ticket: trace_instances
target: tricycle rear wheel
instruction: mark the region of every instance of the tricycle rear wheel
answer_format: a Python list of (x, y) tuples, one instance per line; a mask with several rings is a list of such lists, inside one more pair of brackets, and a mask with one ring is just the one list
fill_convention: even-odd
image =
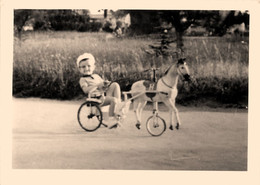
[(82, 126), (80, 127), (86, 131), (91, 132), (92, 132), (96, 130), (101, 126), (103, 118), (102, 112), (99, 106), (96, 102), (84, 102), (80, 107), (78, 110), (77, 118), (80, 126)]

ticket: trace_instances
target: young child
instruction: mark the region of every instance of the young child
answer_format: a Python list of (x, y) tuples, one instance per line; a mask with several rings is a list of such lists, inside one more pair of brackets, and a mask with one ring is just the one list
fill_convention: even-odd
[[(88, 53), (83, 53), (85, 54), (80, 55), (77, 60), (76, 63), (82, 76), (79, 81), (80, 86), (85, 94), (88, 94), (91, 90), (91, 97), (101, 99), (102, 103), (101, 106), (109, 105), (109, 116), (114, 118), (116, 122), (116, 123), (111, 126), (110, 128), (116, 128), (119, 124), (116, 119), (117, 115), (115, 113), (115, 107), (116, 103), (121, 102), (121, 90), (119, 84), (115, 82), (110, 83), (109, 81), (105, 81), (97, 74), (93, 73), (95, 69), (95, 59), (92, 54)], [(105, 92), (106, 96), (104, 94)]]

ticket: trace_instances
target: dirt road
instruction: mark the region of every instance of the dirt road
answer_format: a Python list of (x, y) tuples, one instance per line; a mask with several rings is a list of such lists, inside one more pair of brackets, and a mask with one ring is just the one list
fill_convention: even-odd
[[(177, 131), (170, 131), (168, 128), (165, 133), (159, 137), (154, 137), (150, 136), (143, 124), (142, 130), (135, 129), (135, 119), (133, 111), (130, 110), (127, 118), (122, 127), (112, 130), (102, 128), (92, 133), (88, 133), (81, 129), (77, 121), (76, 115), (79, 107), (82, 102), (78, 101), (59, 101), (35, 99), (13, 99), (14, 107), (13, 140), (13, 168), (24, 169), (86, 169), (141, 170), (207, 170), (230, 171), (243, 171), (247, 170), (248, 113), (244, 111), (237, 112), (237, 110), (208, 111), (192, 108), (180, 107), (180, 117), (182, 121), (181, 129)], [(152, 112), (145, 110), (143, 117), (143, 123)], [(168, 122), (168, 113), (163, 111), (159, 114)]]

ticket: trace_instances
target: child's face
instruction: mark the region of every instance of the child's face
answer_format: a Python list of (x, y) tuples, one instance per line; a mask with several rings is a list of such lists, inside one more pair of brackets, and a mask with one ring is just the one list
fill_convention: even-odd
[(81, 74), (85, 75), (89, 75), (93, 74), (94, 68), (95, 70), (95, 65), (93, 61), (89, 60), (84, 60), (80, 62), (79, 66), (79, 70)]

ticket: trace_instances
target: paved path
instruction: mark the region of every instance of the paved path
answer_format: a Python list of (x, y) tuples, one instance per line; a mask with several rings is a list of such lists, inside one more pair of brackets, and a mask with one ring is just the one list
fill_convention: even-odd
[[(102, 128), (92, 133), (88, 133), (81, 129), (77, 122), (76, 115), (81, 102), (65, 101), (57, 101), (34, 99), (14, 99), (13, 149), (13, 168), (24, 169), (86, 169), (141, 170), (194, 170), (243, 171), (247, 170), (247, 149), (248, 127), (247, 118), (249, 113), (233, 110), (217, 112), (198, 109), (186, 108), (180, 108), (180, 115), (182, 122), (180, 131), (170, 131), (168, 128), (165, 133), (159, 137), (154, 137), (150, 136), (143, 125), (142, 130), (137, 130), (134, 125), (135, 121), (133, 112), (130, 110), (128, 117), (125, 121), (123, 127), (112, 130)], [(168, 122), (168, 112), (160, 112), (160, 115)], [(145, 109), (143, 117), (144, 122), (151, 112)]]

